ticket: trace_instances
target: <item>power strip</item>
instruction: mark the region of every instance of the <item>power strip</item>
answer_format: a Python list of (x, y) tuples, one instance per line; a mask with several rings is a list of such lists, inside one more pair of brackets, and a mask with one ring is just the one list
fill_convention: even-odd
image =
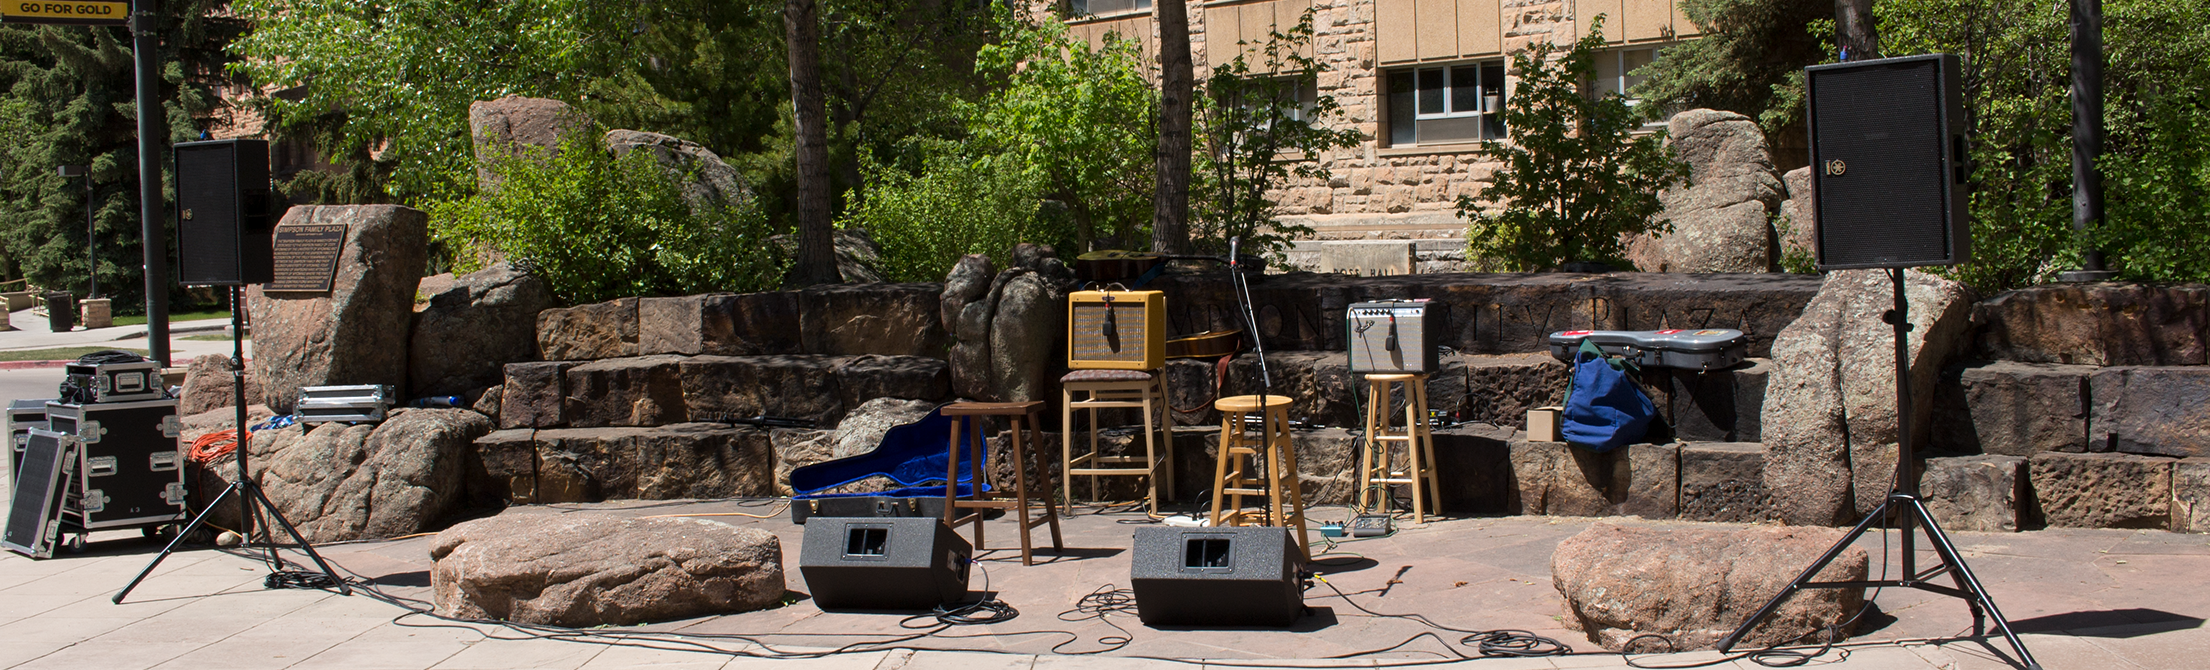
[(1345, 533), (1352, 537), (1370, 537), (1388, 534), (1391, 530), (1392, 519), (1389, 515), (1367, 514), (1362, 514), (1351, 519), (1345, 528)]

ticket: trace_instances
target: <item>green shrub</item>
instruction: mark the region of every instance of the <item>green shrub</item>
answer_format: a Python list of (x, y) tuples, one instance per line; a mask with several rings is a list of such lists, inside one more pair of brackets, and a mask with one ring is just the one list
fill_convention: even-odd
[(908, 172), (869, 159), (864, 161), (869, 185), (866, 196), (845, 219), (845, 226), (859, 225), (871, 233), (883, 249), (883, 270), (891, 281), (940, 281), (965, 254), (988, 254), (1003, 260), (1008, 249), (1021, 242), (1047, 243), (1064, 249), (1071, 241), (1070, 227), (1059, 217), (1045, 216), (1041, 196), (1047, 182), (1043, 172), (1013, 152), (968, 158), (950, 146), (933, 149), (918, 172)]
[[(716, 291), (751, 292), (777, 287), (788, 262), (766, 239), (775, 232), (756, 208), (687, 203), (675, 178), (641, 150), (618, 159), (591, 140), (595, 133), (571, 133), (558, 152), (528, 151), (493, 165), (501, 185), (493, 191), (430, 204), (434, 240), (455, 251), (487, 247), (532, 267), (559, 297), (575, 304), (628, 296), (677, 295)], [(481, 262), (473, 253), (455, 253), (455, 271), (474, 271)]]

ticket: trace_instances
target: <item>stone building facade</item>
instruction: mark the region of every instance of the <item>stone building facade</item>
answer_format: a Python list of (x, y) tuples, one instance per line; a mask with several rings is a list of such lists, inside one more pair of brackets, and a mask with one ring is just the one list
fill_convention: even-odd
[[(1317, 93), (1332, 96), (1342, 109), (1340, 125), (1357, 129), (1365, 139), (1358, 146), (1316, 157), (1332, 176), (1324, 182), (1304, 179), (1272, 193), (1284, 220), (1310, 225), (1317, 233), (1289, 255), (1291, 264), (1319, 270), (1389, 273), (1388, 266), (1404, 265), (1403, 271), (1459, 270), (1464, 223), (1455, 214), (1459, 195), (1478, 195), (1499, 163), (1479, 149), (1480, 140), (1502, 138), (1500, 107), (1518, 78), (1509, 68), (1509, 55), (1541, 40), (1565, 45), (1592, 28), (1596, 17), (1603, 16), (1603, 33), (1615, 47), (1599, 56), (1598, 87), (1619, 91), (1632, 84), (1629, 73), (1665, 46), (1698, 36), (1699, 28), (1682, 14), (1675, 0), (1189, 0), (1191, 54), (1199, 77), (1265, 38), (1270, 30), (1291, 28), (1308, 8), (1314, 15), (1313, 53), (1327, 68), (1317, 82)], [(1155, 63), (1157, 31), (1149, 0), (1074, 0), (1067, 5), (1070, 30), (1098, 45), (1109, 32), (1135, 38)], [(1389, 244), (1342, 244), (1354, 240), (1407, 240)], [(1338, 258), (1361, 267), (1340, 267)], [(1320, 254), (1322, 248), (1350, 253)]]

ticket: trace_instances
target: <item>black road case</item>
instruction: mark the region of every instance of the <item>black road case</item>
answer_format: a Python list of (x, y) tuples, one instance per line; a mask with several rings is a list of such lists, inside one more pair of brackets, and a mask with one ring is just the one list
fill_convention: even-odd
[(11, 442), (9, 466), (10, 485), (21, 471), (21, 463), (28, 444), (29, 432), (32, 428), (47, 429), (45, 406), (52, 399), (19, 399), (11, 402), (7, 410)]
[(80, 451), (77, 483), (64, 507), (63, 521), (82, 531), (153, 526), (187, 519), (183, 456), (178, 439), (179, 429), (174, 398), (136, 402), (77, 405), (50, 403), (47, 407), (48, 421), (54, 431), (76, 436)]
[(23, 465), (26, 469), (11, 490), (11, 503), (6, 527), (0, 533), (0, 546), (36, 558), (49, 558), (61, 534), (61, 506), (78, 460), (74, 437), (42, 429), (30, 429), (30, 438)]

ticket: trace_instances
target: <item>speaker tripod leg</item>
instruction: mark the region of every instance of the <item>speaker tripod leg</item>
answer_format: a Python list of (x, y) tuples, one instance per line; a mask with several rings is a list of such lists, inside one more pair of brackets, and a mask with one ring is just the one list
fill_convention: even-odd
[(1949, 567), (1960, 588), (1972, 595), (1968, 601), (1973, 612), (1976, 630), (1981, 630), (1983, 609), (1987, 619), (1991, 619), (2019, 656), (2019, 660), (2030, 670), (2039, 670), (2039, 664), (2009, 625), (2006, 619), (1954, 547), (1947, 535), (1941, 531), (1921, 502), (1912, 496), (1908, 503), (1908, 513), (1913, 514), (1922, 525), (1937, 554)]
[(1719, 642), (1717, 649), (1723, 653), (1728, 652), (1789, 598), (1814, 580), (1818, 574), (1851, 545), (1875, 523), (1885, 518), (1890, 502), (1883, 502), (1881, 506), (1873, 510), (1855, 527), (1785, 588), (1730, 634)]
[(124, 598), (167, 558), (174, 552), (175, 548), (195, 531), (205, 524), (206, 520), (220, 505), (226, 498), (238, 492), (241, 484), (232, 482), (188, 524), (183, 528), (178, 533), (148, 565), (121, 590), (111, 598), (111, 603), (120, 604)]
[(240, 485), (251, 498), (255, 502), (286, 532), (311, 559), (324, 576), (330, 579), (337, 587), (340, 595), (350, 595), (350, 587), (335, 572), (313, 547), (251, 481), (244, 481)]

